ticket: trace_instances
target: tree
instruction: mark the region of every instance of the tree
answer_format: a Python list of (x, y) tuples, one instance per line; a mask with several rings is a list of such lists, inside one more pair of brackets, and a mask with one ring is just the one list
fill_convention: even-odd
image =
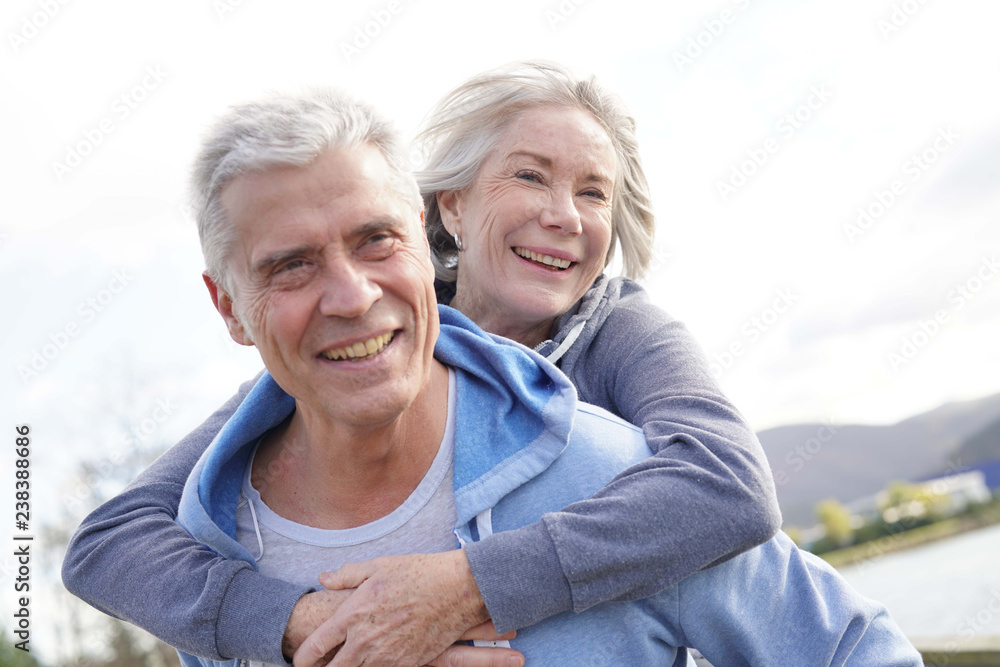
[[(58, 573), (72, 532), (85, 515), (118, 492), (165, 449), (170, 441), (159, 427), (173, 414), (169, 398), (141, 392), (131, 367), (122, 372), (110, 372), (92, 380), (90, 386), (74, 387), (76, 403), (82, 406), (87, 417), (86, 423), (76, 424), (68, 420), (64, 425), (67, 448), (99, 453), (78, 463), (75, 476), (62, 484), (61, 516), (46, 517), (39, 525), (39, 570), (46, 573)], [(180, 667), (176, 652), (142, 630), (97, 611), (56, 583), (40, 578), (38, 585), (53, 607), (47, 625), (55, 640), (45, 644), (45, 658), (60, 667)], [(37, 662), (0, 662), (0, 667), (43, 667)]]
[(819, 503), (816, 508), (817, 517), (825, 530), (827, 541), (833, 546), (841, 547), (850, 544), (853, 538), (854, 531), (850, 511), (835, 499), (828, 499)]
[(0, 667), (44, 667), (29, 653), (15, 648), (4, 631), (0, 635)]
[(947, 495), (935, 491), (927, 484), (912, 484), (900, 481), (894, 481), (876, 498), (885, 523), (890, 524), (904, 520), (909, 524), (918, 523), (945, 518), (950, 508), (950, 503)]

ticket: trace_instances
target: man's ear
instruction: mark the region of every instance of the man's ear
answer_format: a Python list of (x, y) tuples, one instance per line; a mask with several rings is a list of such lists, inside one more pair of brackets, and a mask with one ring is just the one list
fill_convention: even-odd
[(436, 193), (438, 206), (443, 225), (448, 232), (452, 235), (458, 234), (461, 237), (461, 193), (456, 190), (446, 190)]
[(210, 294), (213, 304), (224, 320), (231, 336), (234, 341), (242, 345), (252, 346), (254, 343), (233, 311), (233, 303), (231, 298), (207, 273), (203, 272), (203, 279)]

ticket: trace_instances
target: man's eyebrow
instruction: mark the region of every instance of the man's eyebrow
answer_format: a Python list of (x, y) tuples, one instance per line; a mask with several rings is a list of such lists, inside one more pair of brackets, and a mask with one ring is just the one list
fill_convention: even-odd
[(312, 250), (312, 246), (305, 245), (292, 248), (283, 249), (261, 259), (254, 263), (251, 270), (256, 274), (266, 273), (271, 268), (276, 265), (293, 258), (299, 256), (306, 254)]
[[(314, 252), (316, 248), (312, 245), (302, 245), (280, 250), (259, 260), (252, 265), (252, 271), (258, 275), (268, 272), (271, 268), (288, 260)], [(404, 221), (391, 216), (379, 216), (364, 223), (349, 231), (351, 237), (363, 237), (380, 231), (399, 230), (407, 226)]]
[(351, 235), (356, 237), (361, 236), (365, 236), (380, 231), (393, 230), (397, 230), (405, 228), (406, 224), (403, 220), (390, 216), (380, 216), (364, 223), (351, 231)]

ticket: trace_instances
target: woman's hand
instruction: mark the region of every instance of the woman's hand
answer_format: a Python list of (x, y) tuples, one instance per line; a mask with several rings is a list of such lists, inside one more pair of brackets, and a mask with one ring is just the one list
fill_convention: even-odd
[[(383, 557), (362, 563), (346, 565), (335, 572), (322, 574), (319, 581), (330, 589), (355, 589), (337, 611), (303, 642), (294, 655), (294, 667), (311, 667), (328, 664), (334, 667), (418, 665), (484, 667), (509, 667), (523, 664), (523, 655), (511, 649), (452, 646), (459, 639), (507, 639), (514, 633), (498, 637), (493, 627), (463, 551)], [(342, 644), (331, 662), (323, 661), (333, 649)]]

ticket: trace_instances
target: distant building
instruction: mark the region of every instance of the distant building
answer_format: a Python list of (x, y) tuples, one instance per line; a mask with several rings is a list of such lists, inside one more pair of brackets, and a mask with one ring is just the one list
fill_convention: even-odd
[(956, 463), (952, 465), (946, 473), (939, 473), (918, 479), (918, 481), (922, 482), (966, 472), (979, 471), (984, 475), (984, 480), (987, 487), (995, 494), (1000, 488), (1000, 459), (991, 459), (993, 460), (982, 461), (974, 465), (968, 466), (962, 466), (960, 460)]
[[(953, 467), (946, 473), (921, 478), (910, 483), (914, 491), (925, 491), (928, 495), (935, 496), (934, 511), (944, 517), (960, 513), (971, 505), (988, 502), (996, 495), (1000, 497), (1000, 458), (970, 466), (959, 468)], [(887, 516), (882, 511), (888, 500), (887, 491), (882, 491), (876, 494), (862, 497), (845, 504), (852, 516), (852, 526), (857, 529), (868, 523), (884, 520), (891, 524), (903, 518), (917, 518), (924, 515), (929, 509), (921, 503), (912, 503), (908, 506), (896, 509)], [(818, 524), (810, 527), (799, 529), (800, 546), (808, 549), (826, 535), (822, 525)]]
[(986, 476), (984, 472), (979, 470), (973, 470), (968, 472), (960, 473), (925, 481), (919, 485), (936, 495), (944, 496), (944, 514), (953, 515), (964, 511), (971, 505), (989, 502), (992, 498), (992, 494), (986, 482)]
[[(971, 505), (989, 502), (992, 498), (992, 494), (985, 471), (973, 469), (912, 482), (909, 486), (914, 499), (899, 506), (889, 508), (889, 493), (885, 489), (874, 495), (859, 498), (846, 505), (854, 517), (864, 523), (871, 523), (881, 519), (888, 523), (894, 523), (902, 519), (918, 519), (930, 512), (939, 516), (947, 517), (963, 512)], [(927, 498), (933, 498), (933, 508), (929, 503), (916, 499), (922, 494)]]

